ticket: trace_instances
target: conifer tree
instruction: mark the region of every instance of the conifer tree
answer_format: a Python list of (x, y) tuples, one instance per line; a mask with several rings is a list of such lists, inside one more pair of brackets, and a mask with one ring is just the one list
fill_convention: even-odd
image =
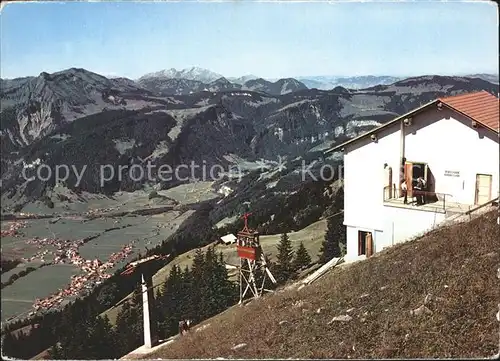
[(278, 252), (277, 257), (278, 262), (277, 266), (279, 283), (283, 283), (290, 279), (294, 275), (292, 263), (293, 259), (293, 249), (289, 238), (287, 233), (283, 233), (280, 242), (277, 247)]
[[(61, 332), (59, 335), (59, 350), (55, 350), (56, 356), (61, 357), (64, 359), (78, 359), (85, 358), (86, 351), (89, 347), (89, 335), (92, 330), (93, 324), (93, 320), (88, 316), (91, 311), (90, 307), (85, 307), (83, 300), (76, 300), (73, 308), (69, 309), (64, 315), (62, 324), (66, 332)], [(70, 324), (74, 327), (69, 328)], [(78, 324), (78, 327), (73, 326)], [(71, 332), (66, 331), (71, 329)]]
[(206, 318), (212, 316), (224, 310), (231, 305), (234, 298), (234, 292), (235, 288), (233, 283), (229, 280), (229, 276), (225, 264), (222, 253), (217, 256), (215, 249), (211, 247), (207, 252), (207, 265), (206, 263), (207, 271), (207, 275), (211, 275), (206, 283), (207, 287), (207, 293), (212, 296), (205, 298), (205, 305), (207, 308)]
[[(73, 327), (72, 332), (67, 332), (59, 335), (59, 342), (48, 351), (53, 359), (80, 359), (115, 358), (120, 355), (121, 350), (117, 346), (117, 338), (107, 317), (102, 318), (98, 316), (89, 317), (85, 311), (80, 314), (72, 313), (67, 314), (71, 320), (78, 327)], [(89, 306), (82, 309), (89, 310)]]
[(12, 352), (15, 352), (14, 347), (17, 341), (17, 337), (9, 330), (8, 329), (2, 339), (2, 353), (5, 355), (10, 356), (14, 356)]
[(160, 332), (163, 337), (169, 337), (177, 332), (178, 322), (181, 316), (181, 304), (183, 296), (182, 293), (182, 274), (178, 265), (174, 265), (171, 269), (169, 274), (165, 281), (162, 291), (158, 300), (158, 306), (160, 326)]
[(238, 296), (238, 287), (237, 283), (231, 281), (222, 252), (219, 252), (219, 258), (218, 263), (220, 271), (221, 279), (223, 281), (221, 285), (221, 292), (225, 298), (225, 303), (226, 307), (229, 307), (236, 303)]
[(202, 288), (205, 281), (206, 276), (205, 269), (205, 255), (201, 249), (197, 249), (194, 256), (190, 274), (189, 279), (190, 277), (191, 285), (189, 292), (190, 312), (193, 318), (193, 321), (199, 322), (203, 316), (202, 313)]
[(216, 259), (214, 249), (210, 246), (205, 253), (205, 257), (203, 263), (203, 272), (202, 281), (200, 285), (201, 296), (200, 301), (199, 310), (200, 314), (200, 318), (203, 319), (211, 316), (212, 310), (217, 307), (216, 305), (218, 296), (217, 295), (217, 280), (214, 279), (214, 273), (216, 269)]
[(293, 261), (293, 270), (296, 271), (308, 266), (311, 262), (311, 258), (306, 249), (303, 243), (304, 242), (301, 242), (297, 250), (296, 249), (295, 257)]
[(192, 273), (188, 266), (185, 266), (184, 270), (181, 273), (181, 282), (180, 293), (181, 297), (180, 302), (180, 311), (181, 319), (187, 319), (196, 320), (195, 316), (195, 312), (197, 307), (194, 303), (192, 296), (194, 285), (194, 281)]
[(320, 249), (319, 262), (323, 264), (326, 263), (335, 257), (340, 257), (345, 255), (346, 247), (346, 231), (345, 227), (338, 218), (333, 217), (328, 219), (327, 224), (327, 229), (324, 240)]
[[(194, 316), (199, 320), (201, 320), (212, 316), (227, 308), (232, 287), (229, 280), (225, 264), (221, 258), (216, 255), (214, 247), (209, 247), (205, 253), (202, 268), (203, 272), (202, 273), (201, 280), (198, 287), (200, 297), (198, 307), (198, 313)], [(197, 272), (193, 267), (193, 273)]]
[(201, 281), (203, 275), (205, 260), (205, 255), (201, 249), (197, 249), (195, 252), (191, 269), (192, 275), (194, 277), (195, 281)]
[(117, 344), (121, 354), (123, 355), (129, 352), (143, 344), (143, 338), (142, 303), (139, 298), (142, 294), (137, 287), (131, 301), (126, 301), (117, 316), (115, 326), (117, 337)]
[(57, 360), (69, 359), (67, 357), (66, 358), (59, 342), (56, 345), (52, 346), (49, 350), (49, 355), (50, 359)]
[(88, 334), (88, 338), (86, 341), (87, 346), (85, 349), (85, 358), (90, 359), (113, 359), (122, 356), (121, 351), (117, 346), (118, 337), (111, 325), (107, 316), (101, 317), (99, 316), (94, 318)]

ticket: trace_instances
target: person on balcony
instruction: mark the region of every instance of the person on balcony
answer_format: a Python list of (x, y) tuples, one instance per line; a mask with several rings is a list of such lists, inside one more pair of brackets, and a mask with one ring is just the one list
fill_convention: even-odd
[(401, 183), (401, 188), (402, 194), (404, 198), (404, 204), (407, 204), (407, 197), (408, 191), (406, 181), (407, 180), (403, 180), (402, 185)]
[(190, 327), (190, 320), (184, 320), (186, 319), (179, 321), (179, 335), (184, 335), (189, 331)]
[(417, 205), (421, 205), (425, 204), (425, 198), (424, 193), (426, 181), (421, 177), (420, 176), (417, 180), (417, 184), (415, 188), (417, 191), (416, 190)]
[(426, 203), (427, 195), (427, 185), (426, 180), (422, 177), (420, 177), (422, 182), (422, 188), (421, 203), (424, 204)]

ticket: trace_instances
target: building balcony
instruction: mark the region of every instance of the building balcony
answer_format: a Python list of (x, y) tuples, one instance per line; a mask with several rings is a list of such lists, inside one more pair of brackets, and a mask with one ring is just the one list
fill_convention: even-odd
[(402, 190), (394, 186), (386, 186), (383, 190), (383, 200), (384, 206), (396, 207), (400, 208), (411, 209), (430, 212), (448, 214), (453, 214), (464, 213), (470, 210), (472, 206), (458, 203), (453, 201), (453, 196), (450, 194), (440, 193), (428, 191), (411, 190), (407, 192), (407, 202), (404, 201), (404, 194)]

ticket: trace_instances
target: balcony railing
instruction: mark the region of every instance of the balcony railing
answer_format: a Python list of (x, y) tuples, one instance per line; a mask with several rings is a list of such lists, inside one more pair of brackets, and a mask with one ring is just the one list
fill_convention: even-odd
[[(404, 202), (404, 195), (403, 190), (394, 185), (384, 187), (383, 194), (383, 200), (386, 205), (392, 205), (402, 207), (418, 207), (424, 210), (444, 213), (448, 210), (457, 208), (457, 212), (467, 211), (465, 209), (462, 210), (458, 204), (451, 201), (452, 196), (449, 194), (418, 190), (414, 189), (408, 192), (407, 203)], [(420, 200), (423, 202), (418, 202), (420, 196)]]

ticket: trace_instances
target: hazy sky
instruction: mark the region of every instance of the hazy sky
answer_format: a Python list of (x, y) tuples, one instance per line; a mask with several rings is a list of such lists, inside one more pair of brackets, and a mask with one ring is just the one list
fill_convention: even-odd
[(8, 78), (38, 74), (43, 71), (52, 72), (72, 67), (80, 67), (106, 75), (117, 75), (136, 78), (146, 73), (173, 67), (178, 69), (193, 66), (204, 67), (229, 77), (250, 74), (271, 78), (312, 75), (387, 75), (460, 74), (485, 72), (498, 73), (498, 33), (497, 6), (491, 2), (426, 1), (398, 2), (319, 2), (301, 3), (240, 1), (230, 2), (200, 2), (138, 3), (124, 2), (28, 3), (10, 4), (4, 7), (1, 14), (1, 77)]

